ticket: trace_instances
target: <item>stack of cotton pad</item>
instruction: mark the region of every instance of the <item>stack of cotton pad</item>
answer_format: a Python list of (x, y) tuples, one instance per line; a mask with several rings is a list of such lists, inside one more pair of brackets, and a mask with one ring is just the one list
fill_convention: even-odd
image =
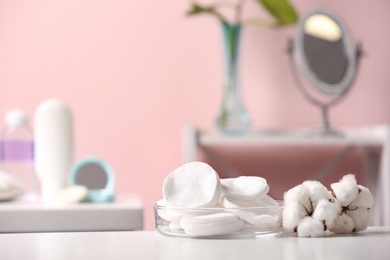
[(357, 184), (356, 180), (354, 175), (350, 174), (343, 177), (339, 182), (331, 184), (331, 191), (329, 191), (319, 181), (306, 181), (286, 192), (284, 196), (283, 225), (284, 228), (297, 233), (300, 237), (316, 237), (325, 236), (327, 230), (336, 233), (348, 233), (361, 231), (366, 229), (370, 218), (370, 208), (372, 207), (374, 200), (373, 196), (367, 188)]
[(191, 162), (180, 167), (175, 170), (166, 177), (163, 184), (163, 199), (157, 202), (159, 217), (165, 220), (169, 223), (170, 230), (182, 230), (187, 234), (191, 236), (203, 236), (224, 235), (233, 233), (242, 230), (267, 230), (281, 227), (281, 217), (279, 213), (279, 204), (267, 195), (269, 187), (265, 179), (260, 177), (247, 176), (243, 176), (236, 178), (220, 179), (215, 170), (206, 163), (198, 162)]
[(0, 172), (0, 201), (4, 201), (11, 200), (15, 198), (24, 193), (24, 190), (21, 183), (16, 179), (10, 175), (5, 172), (1, 171)]

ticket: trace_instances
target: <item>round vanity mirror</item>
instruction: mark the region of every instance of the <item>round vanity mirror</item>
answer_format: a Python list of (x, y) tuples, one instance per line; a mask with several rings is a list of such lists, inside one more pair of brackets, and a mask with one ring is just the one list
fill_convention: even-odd
[(100, 159), (95, 157), (89, 157), (79, 161), (73, 166), (71, 170), (72, 184), (85, 186), (88, 190), (86, 201), (93, 202), (104, 202), (113, 201), (115, 196), (114, 193), (114, 174), (111, 168), (107, 163)]
[(296, 85), (307, 100), (321, 108), (322, 112), (322, 125), (320, 132), (324, 134), (332, 134), (337, 133), (330, 128), (328, 118), (328, 108), (333, 105), (337, 104), (345, 95), (350, 88), (356, 76), (358, 61), (361, 52), (356, 47), (344, 23), (334, 14), (330, 11), (325, 9), (314, 9), (302, 15), (297, 26), (295, 37), (289, 49), (296, 62), (312, 88), (305, 87), (301, 82), (298, 75), (299, 73), (295, 63), (291, 61), (294, 78)]

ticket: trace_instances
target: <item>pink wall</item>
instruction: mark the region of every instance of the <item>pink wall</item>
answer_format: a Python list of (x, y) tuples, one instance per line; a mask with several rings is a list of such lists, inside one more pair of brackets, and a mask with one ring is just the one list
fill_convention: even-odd
[[(221, 38), (218, 23), (209, 17), (187, 18), (183, 15), (190, 1), (137, 1), (117, 0), (113, 1), (91, 0), (51, 1), (6, 0), (0, 2), (0, 114), (11, 108), (20, 107), (28, 111), (31, 118), (37, 105), (46, 98), (54, 97), (62, 99), (70, 105), (75, 115), (76, 160), (88, 155), (97, 155), (109, 162), (117, 173), (117, 193), (136, 193), (141, 195), (145, 206), (145, 225), (147, 229), (153, 228), (152, 204), (161, 197), (162, 181), (169, 172), (181, 164), (181, 129), (187, 122), (208, 129), (214, 128), (213, 121), (218, 111), (221, 97), (222, 63)], [(362, 42), (366, 53), (354, 88), (344, 102), (331, 110), (331, 122), (338, 126), (355, 126), (390, 123), (390, 72), (389, 32), (390, 14), (390, 1), (378, 0), (374, 3), (366, 0), (344, 1), (297, 0), (293, 2), (301, 13), (315, 6), (327, 7), (338, 13), (347, 23), (355, 39)], [(283, 53), (287, 38), (293, 35), (293, 28), (274, 30), (248, 26), (244, 32), (242, 46), (242, 80), (247, 107), (254, 120), (254, 129), (298, 127), (312, 126), (318, 124), (319, 112), (302, 98), (293, 84), (286, 57)], [(250, 3), (245, 11), (248, 16), (267, 15)]]

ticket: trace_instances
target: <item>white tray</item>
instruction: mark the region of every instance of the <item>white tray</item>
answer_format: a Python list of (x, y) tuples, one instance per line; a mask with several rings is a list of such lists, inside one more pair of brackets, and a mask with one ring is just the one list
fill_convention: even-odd
[(38, 203), (30, 203), (21, 201), (5, 202), (0, 202), (0, 233), (39, 232), (61, 232), (84, 231), (118, 231), (141, 230), (143, 227), (143, 206), (140, 198), (134, 194), (128, 196), (118, 197), (115, 202), (109, 203), (88, 203), (66, 206), (51, 206)]

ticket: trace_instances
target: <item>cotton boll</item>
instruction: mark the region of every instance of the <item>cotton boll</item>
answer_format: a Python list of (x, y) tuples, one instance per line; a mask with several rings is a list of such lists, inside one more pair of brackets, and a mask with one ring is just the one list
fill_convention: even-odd
[(325, 229), (324, 224), (320, 221), (317, 220), (310, 217), (306, 217), (300, 221), (298, 227), (297, 232), (299, 237), (321, 237), (325, 236)]
[(292, 201), (284, 206), (283, 213), (283, 228), (293, 232), (297, 231), (295, 230), (298, 226), (299, 222), (308, 215), (308, 213), (304, 206), (298, 202), (294, 201)]
[(355, 229), (352, 231), (356, 231), (356, 232), (365, 230), (367, 228), (370, 218), (370, 210), (367, 208), (358, 208), (355, 210), (347, 210), (346, 214), (352, 218), (354, 222), (355, 226)]
[(287, 204), (291, 203), (292, 202), (298, 202), (304, 206), (305, 208), (310, 209), (312, 205), (311, 206), (310, 199), (310, 194), (308, 188), (302, 184), (301, 184), (292, 188), (286, 192), (285, 191), (284, 198), (284, 203)]
[(302, 184), (305, 186), (306, 186), (309, 192), (313, 210), (315, 209), (319, 200), (324, 199), (332, 199), (333, 197), (324, 185), (318, 181), (306, 181)]
[(330, 229), (329, 230), (335, 233), (352, 233), (355, 228), (355, 224), (352, 218), (346, 214), (345, 213), (340, 215), (339, 215), (334, 222), (333, 226), (328, 228)]
[(361, 185), (358, 185), (359, 189), (358, 195), (356, 197), (354, 201), (352, 201), (348, 207), (351, 208), (361, 207), (364, 208), (371, 208), (374, 202), (374, 198), (369, 189)]
[(347, 206), (355, 199), (358, 194), (359, 190), (359, 188), (357, 184), (355, 176), (351, 174), (347, 175), (345, 175), (339, 182), (331, 184), (331, 188), (335, 196), (340, 202), (341, 206)]
[(322, 222), (325, 223), (326, 227), (332, 227), (336, 218), (341, 210), (341, 208), (340, 203), (336, 200), (335, 199), (331, 200), (321, 199), (320, 201), (319, 199), (317, 206), (314, 211), (312, 218)]

